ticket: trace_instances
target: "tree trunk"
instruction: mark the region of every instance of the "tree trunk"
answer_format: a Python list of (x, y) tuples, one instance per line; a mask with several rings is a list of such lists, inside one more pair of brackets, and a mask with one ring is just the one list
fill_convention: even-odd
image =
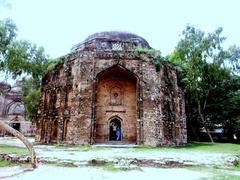
[(208, 133), (209, 138), (211, 141), (211, 143), (214, 143), (214, 141), (211, 134), (210, 133), (209, 129), (204, 125), (204, 127), (206, 131), (207, 135)]
[(196, 128), (194, 127), (193, 126), (190, 122), (190, 125), (192, 132), (194, 136), (197, 141), (200, 141), (200, 139), (196, 131)]
[(203, 123), (204, 129), (205, 129), (208, 136), (211, 142), (214, 143), (214, 141), (211, 134), (210, 133), (210, 132), (207, 126), (206, 126), (204, 117), (202, 113), (201, 112), (201, 108), (199, 100), (198, 103), (198, 112), (201, 119), (202, 125)]
[(36, 154), (32, 144), (25, 138), (23, 134), (11, 127), (7, 124), (0, 120), (0, 129), (2, 129), (12, 134), (13, 135), (25, 144), (29, 151), (31, 156), (31, 163), (33, 168), (36, 168), (37, 167), (37, 163)]

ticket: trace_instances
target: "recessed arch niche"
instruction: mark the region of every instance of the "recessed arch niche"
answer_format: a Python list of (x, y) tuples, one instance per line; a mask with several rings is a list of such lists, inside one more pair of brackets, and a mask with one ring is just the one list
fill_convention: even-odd
[[(121, 126), (121, 142), (132, 143), (136, 143), (137, 137), (137, 89), (137, 85), (138, 79), (136, 75), (124, 67), (120, 65), (116, 65), (104, 70), (97, 75), (96, 96), (96, 108), (95, 115), (96, 119), (95, 134), (94, 138), (96, 143), (108, 142), (114, 140), (113, 135), (110, 139), (111, 133), (109, 124), (109, 120), (113, 117), (120, 117), (121, 121), (121, 124), (117, 123)], [(118, 118), (115, 119), (118, 121)]]

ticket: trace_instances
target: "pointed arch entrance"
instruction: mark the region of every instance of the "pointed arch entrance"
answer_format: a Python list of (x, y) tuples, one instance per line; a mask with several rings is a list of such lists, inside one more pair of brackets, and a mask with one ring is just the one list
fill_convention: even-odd
[(95, 118), (96, 118), (94, 134), (94, 143), (105, 143), (111, 141), (120, 141), (124, 143), (137, 143), (137, 102), (138, 96), (137, 89), (138, 77), (132, 72), (124, 67), (120, 65), (115, 65), (101, 72), (97, 75), (95, 109)]
[(52, 132), (52, 141), (56, 141), (58, 137), (58, 122), (56, 119), (53, 123)]
[(121, 141), (121, 122), (119, 118), (116, 117), (112, 119), (109, 122), (109, 141)]

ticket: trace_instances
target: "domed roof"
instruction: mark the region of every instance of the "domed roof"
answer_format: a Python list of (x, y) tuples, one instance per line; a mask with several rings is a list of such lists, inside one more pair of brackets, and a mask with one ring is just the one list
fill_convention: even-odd
[(133, 33), (121, 31), (106, 31), (102, 32), (98, 32), (93, 34), (89, 36), (82, 42), (74, 46), (73, 49), (78, 50), (76, 49), (81, 49), (82, 45), (87, 44), (91, 42), (95, 42), (93, 43), (96, 44), (96, 42), (124, 42), (134, 44), (135, 47), (147, 48), (151, 48), (148, 42), (143, 38)]
[(150, 47), (147, 41), (143, 38), (133, 33), (121, 31), (103, 31), (105, 32), (101, 32), (95, 33), (89, 36), (85, 39), (85, 43), (87, 41), (89, 41), (93, 39), (107, 39), (117, 41), (126, 41), (137, 40), (142, 43), (145, 44), (145, 45)]

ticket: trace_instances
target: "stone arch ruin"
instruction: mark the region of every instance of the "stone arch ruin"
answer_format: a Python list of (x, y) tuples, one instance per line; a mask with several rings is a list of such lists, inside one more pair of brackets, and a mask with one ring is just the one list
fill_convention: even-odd
[[(12, 86), (4, 82), (0, 82), (0, 88), (1, 90), (4, 86), (9, 88), (8, 89), (8, 90), (2, 94), (0, 94), (0, 120), (3, 121), (8, 124), (15, 129), (19, 131), (26, 136), (33, 136), (34, 134), (34, 123), (31, 122), (26, 120), (24, 114), (24, 107), (22, 94), (21, 87), (21, 81), (18, 81)], [(1, 130), (0, 131), (0, 136), (11, 136), (13, 135)]]
[[(146, 40), (138, 35), (126, 32), (111, 31), (93, 34), (80, 43), (74, 46), (71, 53), (67, 55), (65, 61), (59, 63), (52, 72), (50, 72), (43, 78), (40, 105), (38, 117), (38, 123), (36, 141), (63, 143), (84, 144), (109, 143), (113, 141), (125, 144), (132, 143), (156, 146), (169, 145), (181, 145), (187, 143), (186, 122), (184, 95), (178, 82), (176, 66), (166, 61), (156, 62), (154, 56), (151, 52), (151, 48)], [(110, 128), (111, 121), (121, 127), (120, 132), (120, 140), (114, 139), (114, 134)], [(56, 119), (57, 121), (57, 136), (52, 137), (56, 130)]]

